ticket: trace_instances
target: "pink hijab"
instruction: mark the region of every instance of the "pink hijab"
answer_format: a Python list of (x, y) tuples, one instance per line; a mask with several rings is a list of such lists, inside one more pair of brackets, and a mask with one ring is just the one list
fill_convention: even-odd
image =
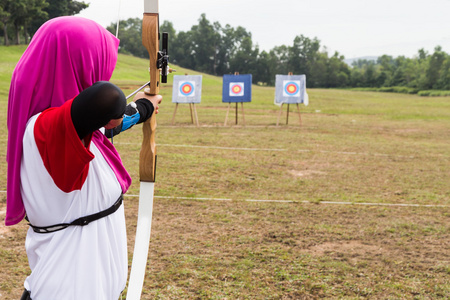
[[(8, 133), (7, 160), (8, 164), (7, 185), (7, 208), (5, 225), (13, 225), (19, 223), (23, 218), (25, 214), (20, 188), (20, 168), (22, 153), (22, 141), (27, 121), (34, 115), (50, 107), (58, 107), (98, 81), (109, 81), (116, 65), (119, 42), (112, 34), (95, 22), (81, 17), (60, 17), (48, 21), (36, 32), (30, 44), (17, 64), (13, 73), (9, 94), (7, 123)], [(128, 189), (131, 179), (123, 166), (118, 153), (108, 140), (101, 134), (95, 133), (93, 140), (115, 172), (124, 192)]]

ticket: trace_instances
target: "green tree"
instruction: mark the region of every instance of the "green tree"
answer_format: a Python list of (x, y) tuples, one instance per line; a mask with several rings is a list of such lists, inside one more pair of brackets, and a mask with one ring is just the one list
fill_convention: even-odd
[(327, 68), (328, 54), (325, 52), (320, 52), (318, 51), (311, 61), (308, 61), (309, 67), (308, 66), (309, 71), (309, 75), (306, 73), (308, 85), (311, 87), (327, 87), (326, 83), (327, 77)]
[(46, 10), (48, 14), (48, 18), (52, 19), (53, 18), (61, 16), (68, 16), (77, 14), (82, 10), (88, 7), (90, 5), (86, 3), (78, 1), (68, 0), (47, 0), (48, 4), (49, 4)]
[(252, 77), (254, 82), (257, 83), (267, 85), (274, 85), (275, 75), (276, 75), (275, 70), (275, 68), (271, 62), (271, 59), (270, 54), (265, 51), (262, 51), (259, 55), (257, 61), (255, 69), (255, 75), (256, 76)]
[(216, 23), (216, 30), (220, 31), (221, 37), (221, 43), (219, 43), (217, 47), (215, 75), (221, 75), (226, 74), (230, 72), (229, 62), (234, 52), (235, 46), (235, 39), (236, 35), (235, 33), (235, 29), (228, 24), (224, 27), (221, 27), (220, 24)]
[(3, 28), (4, 44), (8, 46), (10, 45), (8, 33), (8, 26), (10, 22), (11, 16), (11, 8), (10, 8), (13, 2), (12, 0), (0, 0), (0, 24), (1, 22)]
[(15, 30), (16, 38), (16, 44), (20, 44), (20, 33), (23, 29), (23, 34), (26, 45), (30, 37), (28, 29), (33, 19), (38, 18), (46, 19), (48, 16), (47, 12), (45, 12), (45, 8), (48, 7), (48, 3), (44, 0), (22, 0), (20, 1), (16, 1), (17, 4), (13, 22)]
[(199, 19), (199, 24), (192, 26), (191, 31), (191, 35), (193, 43), (192, 47), (196, 70), (204, 72), (211, 74), (214, 74), (215, 68), (216, 57), (218, 46), (220, 42), (220, 34), (215, 30), (215, 26), (208, 21), (203, 13)]
[(11, 8), (11, 20), (14, 27), (15, 35), (15, 42), (17, 45), (20, 44), (20, 31), (25, 22), (25, 19), (27, 15), (27, 2), (28, 1), (24, 0), (13, 1)]
[(311, 39), (302, 35), (294, 37), (293, 45), (289, 48), (289, 58), (288, 62), (289, 66), (295, 73), (302, 74), (311, 74), (311, 68), (317, 58), (320, 47), (320, 42), (317, 38)]
[(440, 87), (438, 83), (441, 73), (441, 69), (444, 64), (444, 62), (446, 58), (446, 53), (441, 50), (443, 49), (439, 46), (438, 45), (435, 49), (434, 53), (430, 56), (429, 57), (429, 63), (427, 71), (426, 69), (427, 81), (427, 87), (432, 89), (434, 88), (435, 89)]
[[(173, 26), (172, 22), (166, 21), (164, 21), (163, 24), (160, 25), (160, 29), (159, 29), (162, 39), (162, 33), (168, 33), (168, 50), (170, 58), (173, 56), (171, 54), (173, 49), (174, 43), (176, 40), (176, 32)], [(159, 43), (162, 44), (162, 43), (163, 42)]]
[(78, 14), (82, 10), (87, 8), (90, 5), (84, 2), (69, 0), (44, 0), (41, 2), (45, 2), (49, 5), (42, 10), (48, 14), (44, 15), (38, 15), (33, 17), (29, 25), (29, 32), (33, 35), (40, 26), (45, 22), (50, 19), (61, 16), (70, 16)]
[(394, 61), (392, 57), (393, 56), (383, 55), (377, 59), (377, 63), (380, 67), (379, 72), (380, 70), (380, 72), (377, 78), (377, 87), (385, 86), (389, 85), (389, 83), (392, 79), (394, 67)]
[(351, 68), (350, 79), (350, 86), (355, 87), (363, 87), (364, 85), (363, 74), (363, 70), (355, 65), (354, 64), (352, 70)]
[(251, 34), (244, 27), (239, 26), (235, 29), (228, 24), (224, 27), (221, 27), (220, 24), (216, 23), (217, 30), (220, 34), (221, 38), (221, 43), (217, 46), (216, 74), (221, 75), (235, 72), (239, 71), (237, 69), (238, 59), (236, 56), (242, 57), (245, 51), (253, 51), (253, 45), (252, 38)]
[(182, 32), (177, 33), (174, 45), (171, 50), (170, 58), (172, 62), (183, 67), (191, 69), (195, 69), (196, 65), (195, 58), (192, 54), (194, 53), (194, 43), (192, 39), (192, 34), (190, 31), (186, 32)]
[(274, 75), (277, 74), (288, 74), (288, 72), (294, 72), (294, 71), (289, 65), (289, 48), (285, 45), (280, 45), (282, 46), (277, 46), (272, 49), (269, 53), (269, 62), (270, 66), (274, 73)]
[(376, 69), (375, 64), (374, 62), (371, 62), (365, 65), (365, 66), (363, 78), (364, 82), (364, 86), (369, 87), (376, 87), (376, 83), (377, 73)]
[[(139, 18), (128, 18), (130, 19), (119, 21), (119, 31), (118, 38), (120, 39), (119, 52), (120, 53), (132, 55), (143, 58), (148, 58), (148, 52), (142, 43), (142, 20)], [(114, 34), (116, 33), (117, 23), (113, 23), (107, 27), (107, 30)]]
[(304, 74), (306, 75), (309, 86), (314, 87), (325, 86), (326, 81), (327, 61), (328, 57), (326, 53), (320, 53), (320, 41), (316, 38), (311, 39), (302, 35), (294, 37), (293, 46), (288, 48), (288, 68), (296, 74)]
[(335, 52), (334, 55), (327, 60), (326, 81), (326, 87), (345, 87), (349, 83), (350, 71), (347, 64), (344, 61), (344, 57), (337, 52)]
[(246, 74), (247, 73), (252, 74), (257, 68), (256, 66), (259, 53), (259, 48), (254, 48), (251, 36), (252, 35), (244, 37), (240, 42), (239, 40), (239, 45), (235, 53), (230, 60), (230, 71), (234, 73), (234, 72), (238, 72), (242, 74)]
[(439, 88), (443, 89), (444, 90), (450, 90), (450, 57), (448, 54), (447, 57), (442, 67), (440, 77), (438, 81)]

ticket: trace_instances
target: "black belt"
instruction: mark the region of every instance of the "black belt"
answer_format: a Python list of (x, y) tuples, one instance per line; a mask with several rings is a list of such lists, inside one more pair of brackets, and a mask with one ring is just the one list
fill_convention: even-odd
[(24, 291), (20, 299), (21, 300), (32, 300), (30, 296), (30, 292), (25, 289), (24, 290)]
[[(30, 292), (28, 290), (24, 289), (24, 291), (20, 299), (21, 300), (32, 300), (30, 294)], [(122, 293), (121, 294), (122, 296)]]
[(115, 212), (121, 206), (123, 199), (123, 195), (121, 194), (117, 201), (113, 205), (107, 209), (100, 212), (79, 218), (75, 220), (70, 223), (64, 223), (47, 226), (43, 227), (35, 226), (30, 223), (28, 225), (37, 233), (49, 233), (58, 231), (66, 228), (70, 226), (83, 226), (87, 225), (91, 222), (100, 219), (109, 215)]

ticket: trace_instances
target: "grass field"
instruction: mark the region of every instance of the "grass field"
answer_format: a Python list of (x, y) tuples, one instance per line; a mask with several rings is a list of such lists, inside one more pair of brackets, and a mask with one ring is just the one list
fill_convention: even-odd
[[(200, 127), (192, 124), (188, 105), (180, 105), (173, 126), (172, 121), (175, 104), (171, 103), (171, 76), (160, 92), (164, 97), (158, 117), (157, 139), (158, 162), (152, 235), (143, 299), (318, 299), (450, 299), (450, 97), (422, 97), (415, 95), (324, 89), (308, 89), (310, 106), (301, 106), (302, 127), (293, 105), (287, 126), (285, 107), (280, 126), (276, 126), (279, 108), (273, 104), (274, 87), (252, 86), (252, 103), (244, 103), (245, 127), (240, 110), (238, 126), (234, 124), (234, 105), (227, 126), (223, 126), (228, 105), (221, 102), (222, 82), (220, 77), (203, 75), (202, 103), (197, 106)], [(23, 222), (10, 228), (0, 224), (0, 299), (19, 299), (25, 278), (29, 272), (24, 246), (27, 224)], [(139, 193), (138, 160), (142, 134), (140, 125), (115, 138), (114, 143), (134, 181), (125, 199), (129, 242), (129, 260), (131, 265)], [(4, 220), (6, 200), (6, 123), (8, 87), (12, 70), (24, 48), (0, 47), (0, 215)], [(112, 81), (124, 89), (126, 94), (146, 81), (147, 61), (121, 55)], [(198, 73), (178, 68), (179, 75)]]

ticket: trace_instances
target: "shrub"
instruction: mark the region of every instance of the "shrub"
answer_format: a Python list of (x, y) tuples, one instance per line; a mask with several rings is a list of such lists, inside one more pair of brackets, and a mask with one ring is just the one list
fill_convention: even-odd
[(437, 97), (450, 96), (450, 91), (446, 90), (422, 90), (424, 91), (419, 91), (418, 94), (420, 96), (426, 96)]

